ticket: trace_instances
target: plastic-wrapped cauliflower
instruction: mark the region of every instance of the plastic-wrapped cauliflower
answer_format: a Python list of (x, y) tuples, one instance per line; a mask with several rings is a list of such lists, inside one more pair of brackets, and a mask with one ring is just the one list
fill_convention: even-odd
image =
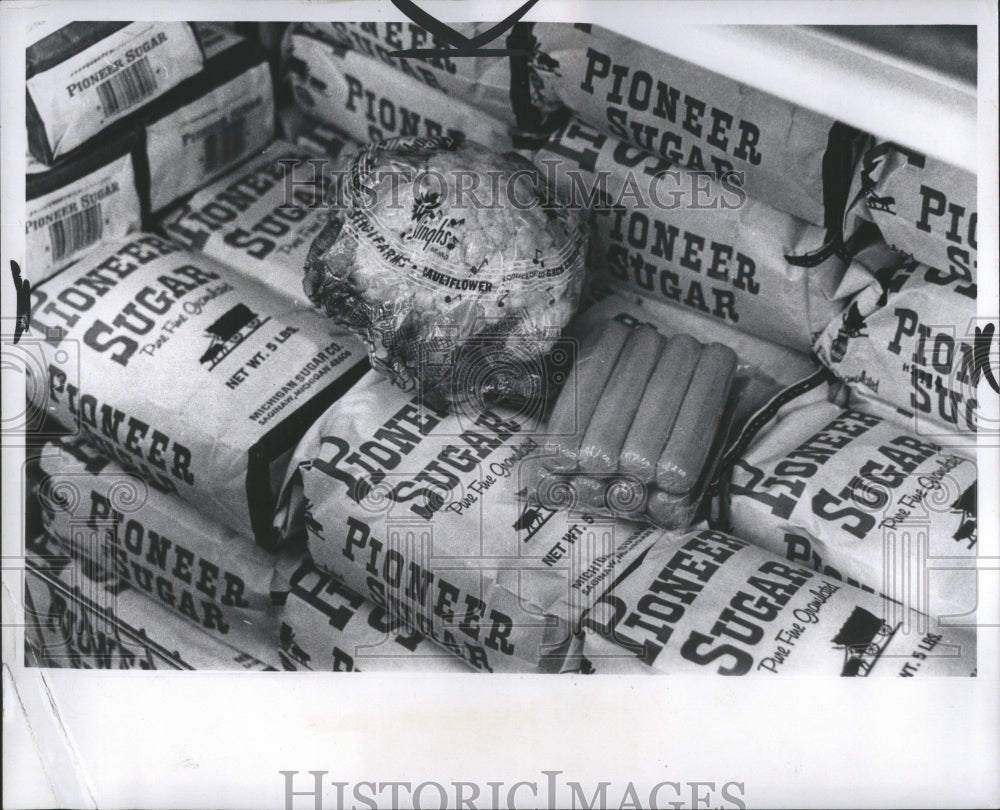
[(428, 402), (441, 405), (472, 399), (483, 404), (497, 402), (516, 407), (546, 398), (552, 392), (546, 383), (545, 358), (578, 306), (585, 268), (586, 226), (581, 212), (562, 207), (531, 163), (515, 154), (500, 155), (448, 138), (398, 138), (373, 144), (360, 151), (351, 164), (342, 206), (333, 207), (327, 226), (315, 239), (307, 260), (304, 287), (311, 300), (335, 321), (360, 335), (367, 343), (372, 364), (406, 390), (415, 390)]

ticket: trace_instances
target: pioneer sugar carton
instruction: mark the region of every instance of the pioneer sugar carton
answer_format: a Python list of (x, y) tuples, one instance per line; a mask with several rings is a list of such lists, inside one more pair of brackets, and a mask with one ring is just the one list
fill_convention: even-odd
[(650, 153), (572, 118), (553, 134), (533, 159), (573, 206), (586, 205), (594, 209), (593, 247), (597, 277), (630, 293), (685, 307), (735, 329), (808, 353), (814, 338), (846, 305), (849, 296), (871, 282), (871, 274), (842, 257), (824, 229), (748, 196), (742, 188), (702, 172), (680, 169), (662, 155)]
[(287, 600), (283, 611), (279, 639), (279, 654), (285, 670), (301, 670), (347, 672), (473, 672), (472, 668), (421, 634), (389, 616), (384, 607), (376, 606), (335, 578), (319, 570), (308, 560), (304, 560), (292, 576)]
[(37, 159), (47, 164), (98, 134), (111, 125), (201, 70), (204, 62), (203, 51), (192, 28), (187, 22), (74, 22), (52, 31), (42, 27), (36, 33), (37, 39), (30, 43), (26, 55), (28, 147)]
[(735, 537), (709, 530), (666, 536), (642, 552), (635, 565), (617, 579), (583, 619), (584, 637), (578, 656), (583, 672), (634, 672), (634, 661), (640, 660), (652, 671), (669, 674), (771, 677), (775, 675), (867, 677), (966, 676), (976, 675), (976, 635), (974, 627), (930, 627), (927, 618), (913, 611), (895, 611), (880, 598), (803, 564), (786, 560)]
[(330, 335), (326, 320), (207, 256), (187, 251), (162, 237), (144, 234), (106, 245), (33, 289), (32, 328), (45, 336), (38, 343), (41, 379), (31, 388), (52, 417), (71, 431), (83, 433), (110, 457), (185, 500), (219, 522), (268, 545), (273, 498), (282, 479), (289, 454), (308, 425), (364, 372), (364, 349), (348, 337)]
[(538, 448), (541, 437), (531, 419), (522, 414), (498, 412), (485, 407), (449, 415), (424, 406), (373, 371), (314, 424), (298, 447), (279, 515), (287, 533), (304, 526), (316, 566), (338, 577), (347, 586), (480, 671), (558, 671), (582, 609), (602, 592), (608, 580), (646, 546), (657, 532), (639, 524), (602, 518), (578, 509), (544, 508), (528, 504), (520, 463)]
[(306, 306), (310, 306), (303, 287), (305, 261), (313, 240), (326, 223), (328, 212), (325, 199), (332, 185), (330, 162), (307, 149), (277, 140), (259, 155), (164, 214), (159, 221), (159, 227), (176, 241), (228, 264), (263, 285)]
[(57, 668), (113, 670), (228, 670), (273, 671), (279, 667), (277, 656), (265, 647), (251, 652), (237, 649), (191, 625), (125, 583), (117, 582), (103, 571), (73, 557), (51, 537), (43, 534), (27, 539), (24, 605), (27, 635), (36, 665)]
[(178, 499), (162, 492), (97, 453), (77, 437), (43, 447), (39, 460), (41, 475), (38, 489), (44, 529), (80, 558), (84, 558), (186, 620), (235, 647), (246, 650), (273, 643), (278, 631), (278, 604), (282, 599), (273, 556), (245, 538), (213, 521)]
[(144, 212), (142, 189), (136, 169), (140, 145), (135, 133), (127, 132), (52, 168), (37, 163), (38, 170), (26, 174), (26, 232), (27, 258), (25, 272), (34, 284), (43, 280), (106, 240), (112, 240), (140, 231)]
[(270, 69), (265, 54), (257, 44), (211, 24), (199, 23), (195, 28), (206, 56), (205, 68), (142, 112), (140, 125), (144, 132), (145, 155), (149, 167), (150, 209), (155, 213), (182, 196), (204, 185), (251, 156), (259, 153), (274, 138), (275, 104)]
[(587, 124), (660, 157), (675, 167), (712, 172), (719, 179), (735, 171), (749, 196), (814, 225), (839, 230), (851, 173), (864, 138), (856, 130), (802, 107), (598, 26), (535, 22), (528, 37), (533, 56), (528, 62), (535, 98), (561, 101)]

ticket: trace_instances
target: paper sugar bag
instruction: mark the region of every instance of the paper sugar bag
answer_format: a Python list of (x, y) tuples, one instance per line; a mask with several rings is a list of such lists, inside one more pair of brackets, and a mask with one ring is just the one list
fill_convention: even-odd
[(586, 512), (533, 507), (523, 499), (520, 464), (538, 445), (537, 425), (523, 415), (485, 409), (448, 415), (425, 407), (373, 371), (313, 425), (296, 450), (296, 465), (285, 487), (286, 531), (304, 524), (316, 566), (337, 575), (345, 584), (481, 671), (557, 671), (581, 611), (601, 593), (607, 579), (650, 542), (656, 532), (639, 524), (597, 518)]
[(253, 653), (235, 648), (196, 628), (127, 585), (117, 584), (105, 574), (70, 556), (68, 551), (45, 534), (27, 540), (25, 583), (26, 638), (37, 665), (61, 668), (116, 670), (274, 670), (279, 667), (275, 649), (267, 645)]
[(852, 169), (863, 137), (854, 129), (785, 100), (606, 29), (586, 24), (534, 23), (529, 37), (533, 55), (527, 65), (541, 103), (562, 102), (587, 124), (667, 160), (675, 167), (714, 172), (719, 179), (733, 171), (743, 176), (743, 188), (751, 197), (817, 226), (839, 229)]
[(620, 577), (583, 619), (584, 637), (577, 658), (581, 672), (634, 672), (636, 660), (658, 673), (696, 675), (885, 676), (975, 676), (977, 651), (975, 628), (938, 627), (914, 611), (893, 610), (878, 597), (803, 566), (791, 563), (735, 537), (709, 530), (665, 537), (642, 553), (633, 568)]
[(331, 335), (325, 318), (273, 293), (227, 266), (154, 235), (139, 235), (105, 246), (33, 289), (32, 326), (45, 337), (35, 344), (39, 355), (29, 388), (38, 406), (69, 430), (86, 434), (105, 454), (194, 505), (215, 520), (270, 546), (273, 498), (285, 472), (288, 455), (310, 423), (364, 371), (364, 351), (351, 337)]
[(596, 278), (644, 297), (680, 305), (736, 329), (807, 353), (815, 336), (845, 307), (849, 296), (871, 281), (871, 275), (860, 265), (852, 265), (835, 250), (825, 230), (753, 198), (727, 181), (672, 166), (667, 160), (597, 130), (577, 120), (570, 120), (536, 152), (534, 160), (572, 205), (594, 209), (592, 265)]

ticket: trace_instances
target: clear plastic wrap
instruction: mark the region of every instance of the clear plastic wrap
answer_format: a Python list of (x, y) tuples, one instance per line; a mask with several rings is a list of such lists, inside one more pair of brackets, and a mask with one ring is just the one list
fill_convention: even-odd
[(613, 318), (588, 331), (580, 341), (575, 364), (554, 405), (539, 452), (531, 461), (529, 491), (541, 506), (549, 508), (587, 507), (604, 514), (648, 521), (668, 529), (690, 524), (713, 469), (713, 459), (718, 457), (742, 382), (737, 379), (738, 357), (730, 347), (714, 342), (706, 345), (683, 333), (665, 339), (652, 325), (640, 323), (631, 327)]
[(531, 163), (513, 154), (500, 155), (448, 138), (398, 138), (365, 147), (352, 161), (341, 204), (332, 207), (328, 224), (314, 241), (306, 263), (305, 289), (312, 301), (338, 323), (359, 334), (367, 343), (372, 365), (403, 388), (436, 405), (460, 402), (501, 403), (515, 407), (547, 397), (544, 361), (579, 304), (586, 256), (586, 227), (581, 213), (561, 206)]

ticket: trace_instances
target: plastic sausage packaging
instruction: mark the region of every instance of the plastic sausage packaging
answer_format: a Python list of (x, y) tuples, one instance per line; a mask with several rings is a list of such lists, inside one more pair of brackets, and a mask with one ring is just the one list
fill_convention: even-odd
[(527, 36), (534, 54), (527, 62), (535, 97), (548, 104), (561, 101), (590, 126), (656, 155), (673, 166), (714, 173), (720, 179), (732, 171), (743, 176), (742, 187), (752, 198), (818, 226), (839, 230), (852, 170), (865, 138), (859, 132), (822, 115), (598, 26), (535, 22)]
[(598, 517), (586, 511), (566, 511), (534, 506), (526, 502), (520, 463), (538, 447), (537, 423), (519, 414), (488, 409), (447, 414), (432, 410), (373, 371), (316, 422), (299, 445), (278, 516), (286, 533), (306, 530), (310, 554), (318, 567), (337, 576), (345, 585), (481, 671), (558, 671), (581, 611), (601, 593), (609, 577), (622, 568), (649, 542), (654, 530), (638, 524)]
[(930, 615), (956, 617), (969, 624), (976, 608), (977, 466), (973, 459), (944, 449), (926, 437), (909, 433), (906, 428), (879, 416), (839, 406), (821, 399), (797, 407), (792, 403), (758, 434), (734, 466), (730, 491), (730, 519), (735, 533), (795, 564), (886, 597)]
[(112, 670), (277, 670), (280, 664), (273, 649), (258, 656), (239, 650), (200, 630), (126, 584), (117, 583), (104, 572), (70, 556), (69, 552), (49, 536), (42, 534), (28, 539), (26, 545), (25, 598), (27, 663), (45, 667)]
[(744, 334), (713, 319), (679, 306), (628, 293), (607, 285), (591, 285), (589, 292), (591, 298), (598, 299), (595, 303), (577, 315), (571, 325), (571, 333), (582, 338), (611, 318), (628, 325), (643, 323), (652, 326), (664, 337), (687, 334), (704, 344), (715, 342), (722, 343), (735, 351), (739, 359), (738, 372), (760, 381), (763, 390), (761, 395), (768, 398), (783, 387), (796, 383), (816, 371), (819, 365), (807, 354), (756, 336)]
[(730, 400), (738, 358), (731, 348), (718, 343), (703, 345), (684, 333), (665, 340), (654, 327), (644, 324), (629, 327), (614, 318), (589, 331), (578, 346), (574, 365), (549, 417), (541, 453), (534, 458), (532, 493), (542, 506), (573, 506), (578, 500), (593, 509), (649, 521), (667, 528), (686, 528), (713, 467), (709, 457), (714, 446), (717, 455), (726, 430), (720, 430), (724, 413), (731, 413)]
[(289, 453), (312, 420), (364, 372), (363, 350), (349, 336), (332, 336), (325, 320), (205, 255), (192, 253), (158, 236), (142, 235), (105, 246), (33, 289), (32, 326), (46, 338), (34, 344), (39, 357), (30, 369), (29, 391), (35, 403), (66, 428), (87, 435), (103, 453), (185, 500), (215, 520), (268, 546), (273, 499), (284, 475)]
[(663, 535), (618, 576), (583, 619), (583, 636), (575, 657), (580, 672), (634, 672), (637, 659), (657, 673), (679, 674), (848, 676), (852, 677), (940, 675), (965, 676), (976, 675), (976, 635), (973, 627), (938, 627), (916, 611), (892, 610), (880, 598), (805, 565), (783, 559), (735, 537), (710, 530)]
[(725, 325), (807, 353), (816, 335), (844, 308), (849, 297), (872, 280), (861, 265), (851, 265), (834, 250), (824, 229), (751, 197), (727, 180), (716, 180), (706, 174), (677, 168), (668, 160), (572, 119), (555, 133), (535, 155), (535, 162), (572, 205), (594, 208), (592, 251), (597, 277), (634, 294), (686, 307)]
[(472, 672), (472, 668), (443, 648), (389, 616), (384, 608), (376, 606), (306, 560), (292, 574), (290, 591), (283, 611), (279, 637), (279, 654), (284, 670), (408, 672)]
[(239, 649), (272, 648), (278, 631), (278, 603), (285, 598), (275, 568), (275, 558), (248, 539), (210, 520), (180, 500), (159, 491), (104, 458), (78, 438), (45, 446), (40, 457), (41, 475), (39, 489), (44, 529), (79, 557), (85, 558), (165, 609)]

